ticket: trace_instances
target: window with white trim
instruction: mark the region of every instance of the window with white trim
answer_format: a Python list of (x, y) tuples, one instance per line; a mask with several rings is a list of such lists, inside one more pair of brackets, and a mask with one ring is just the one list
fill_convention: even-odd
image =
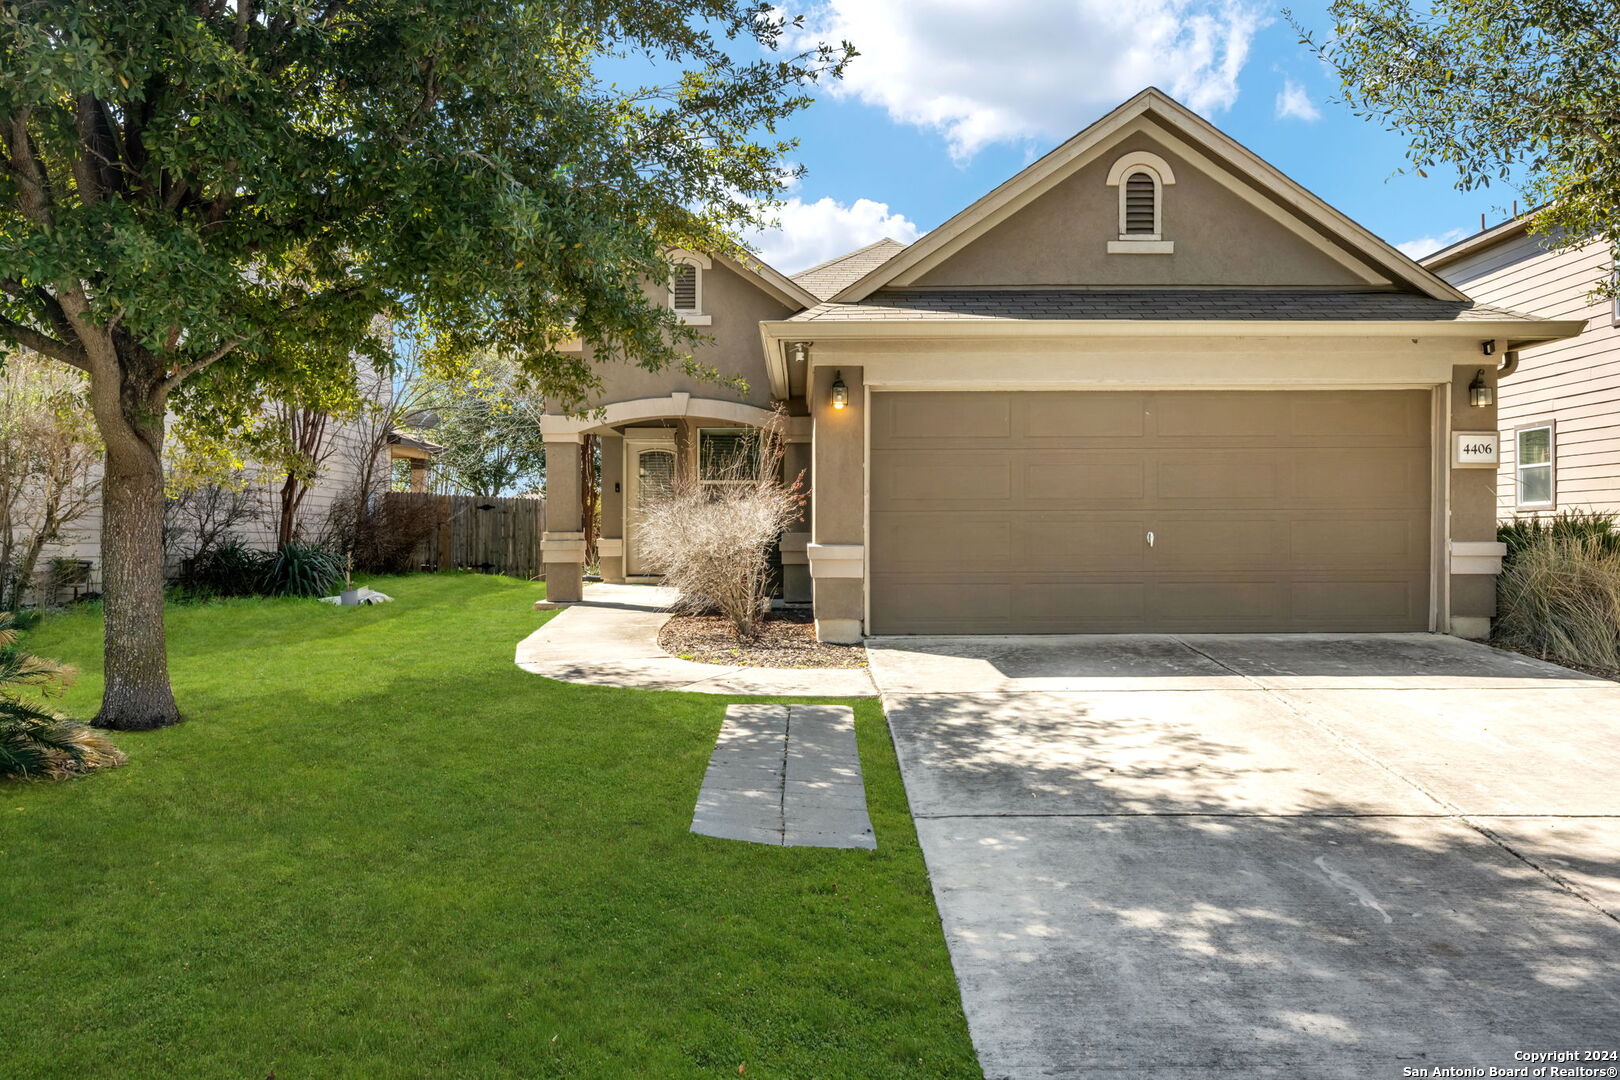
[(698, 447), (699, 480), (703, 485), (716, 485), (750, 483), (758, 478), (760, 445), (759, 429), (742, 427), (738, 428), (704, 428), (699, 430)]
[(1551, 508), (1556, 504), (1554, 463), (1555, 451), (1555, 432), (1552, 423), (1519, 428), (1516, 432), (1515, 464), (1517, 505), (1522, 508)]

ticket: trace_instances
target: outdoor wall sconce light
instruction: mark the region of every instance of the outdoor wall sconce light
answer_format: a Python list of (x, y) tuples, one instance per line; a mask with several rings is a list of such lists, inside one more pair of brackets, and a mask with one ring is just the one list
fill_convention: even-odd
[(831, 404), (834, 409), (843, 409), (847, 407), (849, 402), (849, 394), (848, 387), (842, 379), (841, 370), (835, 373), (835, 379), (831, 387)]
[(1469, 386), (1469, 398), (1471, 406), (1482, 408), (1491, 406), (1494, 402), (1494, 390), (1485, 382), (1483, 369), (1479, 369)]

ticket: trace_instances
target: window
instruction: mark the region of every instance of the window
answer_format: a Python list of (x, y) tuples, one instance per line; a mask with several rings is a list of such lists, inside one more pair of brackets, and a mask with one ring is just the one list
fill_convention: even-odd
[(1555, 486), (1554, 463), (1555, 445), (1553, 424), (1547, 423), (1518, 429), (1516, 433), (1516, 468), (1517, 506), (1527, 508), (1552, 508), (1555, 504)]
[(1158, 209), (1158, 185), (1153, 176), (1144, 170), (1131, 173), (1125, 183), (1121, 239), (1136, 237), (1152, 240), (1159, 240)]
[(1107, 251), (1112, 254), (1173, 254), (1175, 244), (1165, 238), (1165, 188), (1175, 183), (1175, 176), (1168, 162), (1158, 155), (1147, 151), (1131, 151), (1115, 161), (1107, 176), (1107, 184), (1118, 189), (1118, 235), (1107, 242)]
[(747, 483), (757, 478), (759, 463), (759, 431), (752, 428), (707, 428), (699, 430), (699, 478), (703, 484)]

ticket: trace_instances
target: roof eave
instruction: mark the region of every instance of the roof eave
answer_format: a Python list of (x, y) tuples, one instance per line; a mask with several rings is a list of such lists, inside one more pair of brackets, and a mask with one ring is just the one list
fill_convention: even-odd
[(1234, 337), (1437, 337), (1503, 341), (1510, 350), (1575, 337), (1585, 328), (1585, 320), (1495, 320), (1491, 321), (1359, 320), (1036, 320), (985, 318), (951, 319), (877, 319), (761, 321), (761, 337), (769, 355), (789, 340), (940, 339), (1015, 337), (1162, 337), (1205, 336)]

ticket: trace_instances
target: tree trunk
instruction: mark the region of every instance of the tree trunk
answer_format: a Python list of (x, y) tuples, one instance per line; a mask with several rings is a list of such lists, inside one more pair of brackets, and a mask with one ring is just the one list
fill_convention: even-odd
[(117, 418), (97, 410), (107, 451), (102, 496), (102, 579), (104, 619), (105, 685), (97, 726), (125, 731), (148, 730), (180, 721), (169, 680), (164, 622), (163, 473), (161, 455), (165, 421), (161, 402), (125, 389)]

